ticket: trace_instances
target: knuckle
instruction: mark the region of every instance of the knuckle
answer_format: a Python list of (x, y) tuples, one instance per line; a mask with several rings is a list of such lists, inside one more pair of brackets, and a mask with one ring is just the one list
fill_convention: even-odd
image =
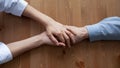
[(69, 37), (66, 37), (66, 40), (69, 40)]
[(72, 34), (68, 31), (67, 33), (70, 35)]
[(56, 40), (53, 39), (53, 41), (56, 45), (57, 44)]
[(48, 37), (52, 38), (51, 34), (48, 34)]
[(70, 37), (74, 37), (74, 35), (72, 34), (70, 34)]
[(59, 32), (58, 31), (57, 35), (61, 35), (63, 33)]
[(66, 31), (67, 34), (72, 34), (68, 31)]
[(50, 35), (52, 34), (49, 32), (47, 32), (48, 37)]
[(46, 34), (49, 36), (51, 36), (51, 34)]

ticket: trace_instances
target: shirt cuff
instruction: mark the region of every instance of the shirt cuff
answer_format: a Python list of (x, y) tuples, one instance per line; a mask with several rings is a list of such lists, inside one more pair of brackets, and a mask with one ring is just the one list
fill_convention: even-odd
[(7, 62), (13, 59), (13, 58), (12, 54), (10, 50), (5, 44), (0, 42), (0, 64), (2, 64)]
[(18, 16), (22, 16), (22, 14), (28, 4), (27, 2), (23, 0), (19, 0), (19, 1), (16, 5), (12, 10), (11, 13), (14, 15)]
[(90, 25), (86, 26), (86, 28), (87, 28), (90, 41), (93, 42), (91, 41), (101, 40), (101, 32), (99, 26), (99, 22), (98, 24)]

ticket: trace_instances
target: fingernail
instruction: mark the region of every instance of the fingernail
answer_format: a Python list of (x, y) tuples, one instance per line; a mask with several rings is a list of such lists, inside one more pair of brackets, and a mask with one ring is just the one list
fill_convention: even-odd
[(61, 46), (65, 46), (65, 44), (61, 44)]

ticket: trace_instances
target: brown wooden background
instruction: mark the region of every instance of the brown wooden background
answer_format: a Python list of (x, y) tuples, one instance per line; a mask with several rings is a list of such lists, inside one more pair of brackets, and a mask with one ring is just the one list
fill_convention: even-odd
[[(118, 41), (102, 41), (90, 43), (89, 40), (86, 40), (76, 45), (72, 45), (74, 46), (71, 48), (54, 47), (50, 46), (43, 46), (32, 50), (28, 52), (21, 55), (22, 56), (17, 57), (13, 60), (12, 61), (7, 63), (0, 66), (0, 68), (120, 68), (120, 42)], [(83, 26), (85, 25), (92, 24), (96, 23), (104, 18), (111, 16), (120, 16), (120, 0), (27, 0), (29, 3), (31, 5), (40, 11), (50, 16), (56, 20), (63, 24), (79, 26)], [(23, 17), (23, 18), (16, 17), (8, 14), (2, 13), (0, 13), (0, 28), (1, 26), (0, 35), (0, 40), (6, 43), (15, 42), (13, 41), (21, 40), (40, 33), (44, 30), (44, 27), (27, 18)]]

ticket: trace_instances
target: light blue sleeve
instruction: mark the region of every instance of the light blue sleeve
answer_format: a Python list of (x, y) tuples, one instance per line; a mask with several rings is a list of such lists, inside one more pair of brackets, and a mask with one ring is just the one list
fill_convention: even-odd
[(6, 63), (7, 62), (13, 59), (13, 58), (12, 54), (10, 50), (7, 46), (8, 45), (3, 44), (5, 43), (0, 42), (0, 64)]
[(98, 23), (93, 25), (90, 25), (86, 26), (87, 30), (88, 30), (89, 36), (90, 41), (105, 40), (120, 40), (120, 17), (108, 17), (110, 18), (106, 18)]
[(26, 1), (22, 0), (0, 0), (0, 11), (3, 12), (10, 13), (17, 16), (21, 16), (28, 3)]

